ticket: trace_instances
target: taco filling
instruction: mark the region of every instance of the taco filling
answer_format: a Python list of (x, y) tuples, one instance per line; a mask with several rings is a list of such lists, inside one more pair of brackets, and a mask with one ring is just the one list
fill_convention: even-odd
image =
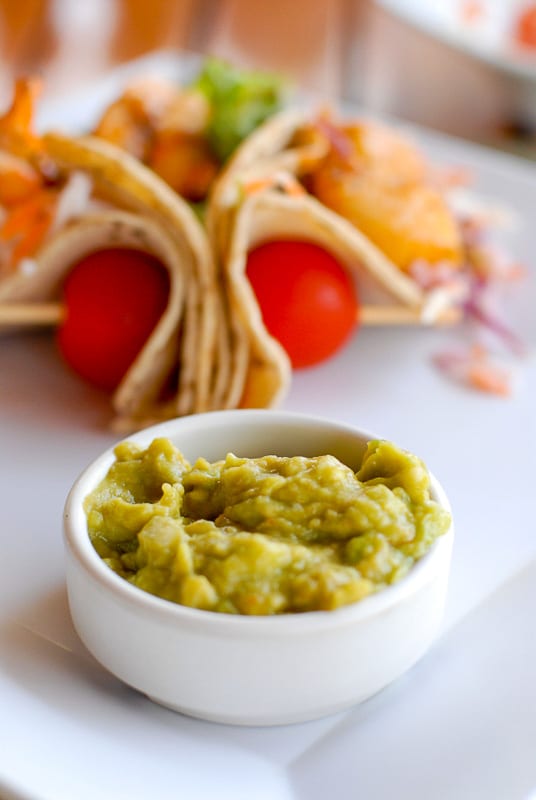
[(206, 60), (199, 74), (189, 85), (182, 87), (159, 80), (142, 80), (131, 84), (119, 98), (106, 108), (93, 131), (94, 135), (116, 144), (133, 155), (159, 175), (179, 194), (191, 202), (199, 203), (204, 201), (219, 171), (238, 146), (250, 133), (282, 105), (282, 82), (280, 78), (265, 73), (241, 70), (217, 59), (211, 58)]

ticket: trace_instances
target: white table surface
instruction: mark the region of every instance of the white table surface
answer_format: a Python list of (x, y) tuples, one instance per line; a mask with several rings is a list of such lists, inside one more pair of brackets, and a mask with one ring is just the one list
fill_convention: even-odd
[[(65, 593), (61, 515), (65, 497), (78, 472), (116, 438), (107, 431), (108, 400), (80, 383), (59, 361), (52, 338), (45, 334), (14, 335), (0, 340), (0, 517), (2, 572), (0, 591), (0, 797), (51, 800), (187, 797), (191, 800), (292, 800), (411, 798), (415, 800), (528, 800), (536, 791), (536, 526), (533, 509), (536, 441), (534, 344), (536, 339), (534, 258), (535, 170), (530, 164), (417, 130), (422, 146), (441, 162), (468, 165), (474, 171), (478, 192), (516, 211), (518, 225), (503, 236), (512, 255), (533, 265), (521, 291), (509, 303), (513, 321), (529, 347), (529, 354), (519, 366), (519, 387), (509, 400), (472, 392), (448, 381), (431, 365), (431, 355), (464, 335), (460, 330), (363, 329), (340, 355), (321, 367), (297, 373), (284, 407), (351, 422), (393, 440), (422, 456), (450, 494), (456, 525), (456, 539), (443, 635), (417, 666), (385, 691), (353, 710), (317, 722), (269, 729), (241, 729), (194, 720), (158, 707), (108, 674), (84, 649), (71, 625)], [(116, 86), (117, 76), (66, 104), (50, 104), (42, 116), (42, 124), (80, 124)], [(176, 59), (161, 56), (147, 60), (155, 70), (170, 75), (180, 72)]]

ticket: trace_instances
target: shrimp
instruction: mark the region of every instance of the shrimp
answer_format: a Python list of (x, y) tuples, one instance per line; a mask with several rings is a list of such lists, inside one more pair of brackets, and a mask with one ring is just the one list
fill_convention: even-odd
[(41, 82), (36, 79), (20, 79), (15, 82), (13, 99), (11, 106), (0, 119), (0, 150), (9, 152), (13, 155), (25, 158), (33, 157), (42, 150), (40, 139), (33, 131), (32, 126), (34, 115), (35, 102), (41, 90)]
[(220, 165), (210, 151), (204, 135), (210, 116), (208, 101), (199, 92), (178, 89), (172, 85), (157, 81), (141, 81), (129, 87), (125, 93), (106, 110), (94, 130), (94, 134), (115, 144), (136, 157), (162, 177), (176, 192), (193, 201), (202, 200), (206, 195)]
[(162, 109), (155, 122), (156, 128), (161, 131), (185, 133), (192, 136), (203, 137), (205, 133), (210, 120), (211, 112), (210, 104), (207, 98), (199, 92), (193, 89), (176, 89)]
[(12, 105), (0, 119), (0, 206), (2, 210), (0, 226), (0, 274), (14, 270), (22, 259), (33, 255), (48, 234), (55, 212), (57, 201), (57, 191), (46, 185), (41, 169), (47, 162), (40, 139), (32, 130), (35, 100), (41, 88), (40, 81), (20, 79), (15, 84)]
[(426, 162), (414, 148), (400, 136), (374, 123), (353, 123), (339, 129), (349, 144), (350, 154), (343, 157), (341, 148), (333, 149), (321, 166), (313, 172), (310, 180), (311, 192), (324, 204), (350, 221), (366, 235), (403, 271), (409, 271), (415, 261), (422, 260), (430, 264), (449, 262), (458, 269), (463, 265), (463, 249), (461, 235), (456, 221), (444, 197), (429, 179)]
[(210, 187), (215, 178), (220, 165), (212, 155), (206, 141), (202, 138), (177, 131), (162, 131), (156, 135), (154, 143), (146, 162), (148, 166), (172, 187), (179, 194), (191, 201), (199, 201), (204, 199), (208, 193)]
[(148, 114), (142, 98), (131, 92), (127, 92), (106, 109), (93, 132), (93, 134), (116, 145), (142, 161), (146, 159), (148, 152), (152, 133)]

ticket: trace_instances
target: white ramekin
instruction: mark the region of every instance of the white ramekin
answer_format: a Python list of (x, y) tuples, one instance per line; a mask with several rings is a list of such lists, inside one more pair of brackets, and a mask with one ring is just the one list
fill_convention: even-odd
[[(192, 716), (220, 722), (247, 725), (271, 725), (291, 723), (324, 716), (365, 700), (406, 671), (424, 654), (437, 633), (444, 607), (454, 532), (452, 526), (400, 582), (357, 603), (336, 610), (266, 617), (235, 616), (183, 607), (144, 592), (115, 574), (98, 556), (89, 540), (83, 501), (104, 476), (115, 458), (111, 448), (89, 465), (74, 484), (66, 502), (64, 517), (67, 587), (72, 618), (77, 631), (87, 648), (111, 673), (160, 704)], [(212, 461), (232, 452), (239, 456), (256, 457), (267, 454), (311, 456), (330, 453), (354, 469), (359, 466), (366, 442), (375, 436), (338, 422), (292, 413), (261, 410), (222, 411), (180, 418), (144, 430), (127, 438), (144, 446), (160, 435), (170, 438), (191, 462), (200, 455)], [(433, 497), (450, 511), (448, 500), (437, 480), (432, 476)]]

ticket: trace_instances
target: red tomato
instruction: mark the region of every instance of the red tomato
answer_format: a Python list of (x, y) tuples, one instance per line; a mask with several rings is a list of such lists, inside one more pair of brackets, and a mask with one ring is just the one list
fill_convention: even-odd
[(114, 391), (155, 326), (167, 305), (169, 290), (168, 274), (156, 258), (143, 253), (126, 249), (110, 249), (92, 253), (74, 266), (64, 285), (64, 300), (66, 307), (66, 318), (58, 333), (58, 346), (65, 360), (79, 375), (98, 388)]
[(248, 253), (247, 274), (257, 298), (266, 328), (282, 345), (290, 357), (293, 367), (304, 367), (316, 364), (330, 357), (344, 344), (357, 325), (358, 299), (354, 284), (347, 272), (334, 257), (320, 247), (309, 242), (295, 241), (278, 241), (264, 244)]
[(515, 37), (520, 44), (530, 47), (536, 47), (536, 4), (534, 3), (528, 5), (521, 14), (518, 20), (515, 31)]

